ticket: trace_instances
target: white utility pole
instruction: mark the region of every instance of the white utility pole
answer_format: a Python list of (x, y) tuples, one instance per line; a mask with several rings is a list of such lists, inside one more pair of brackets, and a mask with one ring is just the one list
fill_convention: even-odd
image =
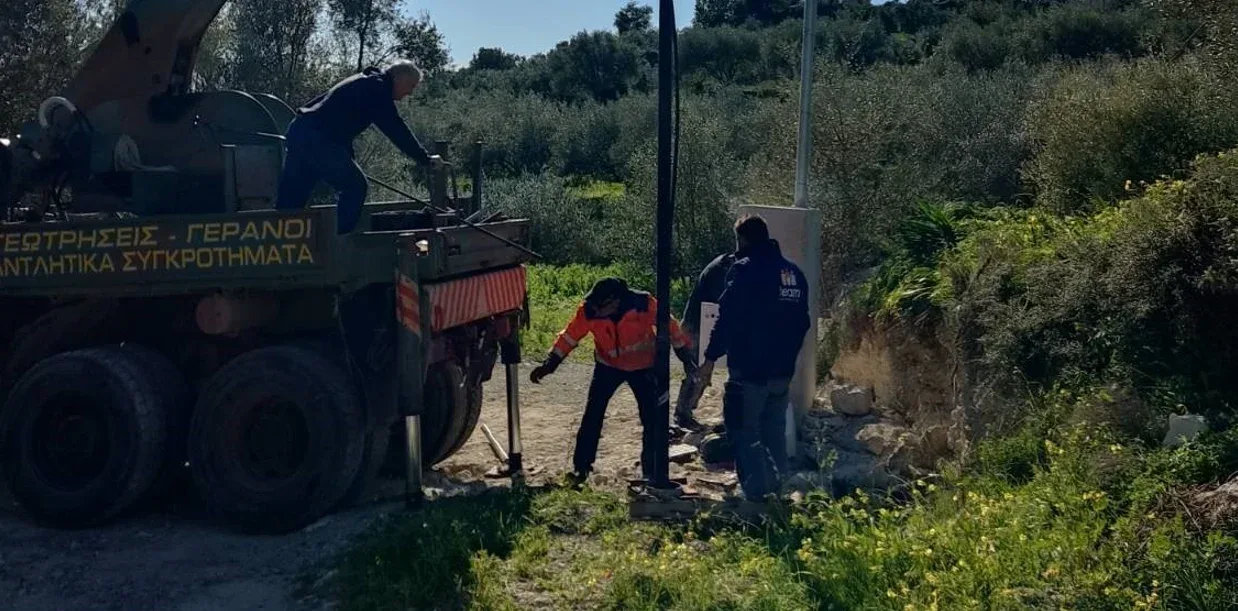
[(816, 394), (816, 383), (818, 318), (820, 313), (821, 227), (821, 215), (819, 211), (809, 207), (809, 176), (812, 158), (812, 90), (815, 58), (816, 0), (805, 0), (803, 27), (799, 127), (794, 207), (747, 206), (741, 207), (740, 214), (760, 214), (768, 223), (771, 237), (779, 242), (784, 256), (801, 268), (808, 282), (810, 329), (805, 338), (797, 364), (797, 371), (792, 381), (788, 411), (786, 436), (788, 457), (797, 456), (798, 425), (801, 416), (812, 408)]
[(817, 12), (817, 0), (804, 0), (800, 100), (799, 135), (798, 139), (797, 162), (794, 207), (803, 209), (808, 208), (808, 184), (812, 153), (812, 89), (815, 61), (815, 31)]

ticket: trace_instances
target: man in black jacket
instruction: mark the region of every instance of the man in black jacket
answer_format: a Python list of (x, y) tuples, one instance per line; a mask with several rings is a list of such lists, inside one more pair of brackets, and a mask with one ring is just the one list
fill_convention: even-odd
[[(699, 345), (701, 324), (701, 302), (718, 303), (726, 286), (727, 274), (735, 259), (734, 253), (725, 253), (712, 260), (702, 271), (686, 305), (682, 319), (684, 329), (692, 339), (693, 345)], [(675, 424), (683, 428), (695, 430), (700, 428), (700, 424), (695, 420), (693, 413), (699, 400), (699, 380), (689, 366), (685, 365), (685, 378), (681, 385), (675, 409)]]
[(424, 78), (421, 71), (412, 61), (398, 61), (381, 71), (372, 67), (345, 79), (300, 108), (286, 135), (287, 157), (280, 184), (277, 207), (281, 209), (299, 209), (304, 207), (318, 181), (323, 180), (339, 192), (337, 211), (337, 233), (350, 233), (358, 221), (368, 190), (366, 177), (354, 160), (353, 140), (371, 125), (375, 125), (406, 155), (421, 165), (442, 165), (441, 157), (429, 155), (401, 118), (395, 104), (410, 95)]
[(745, 497), (754, 501), (779, 491), (779, 476), (786, 468), (785, 427), (790, 385), (805, 335), (810, 328), (807, 281), (801, 270), (782, 256), (778, 244), (769, 238), (767, 225), (759, 216), (740, 219), (735, 228), (737, 244), (736, 260), (728, 273), (727, 286), (721, 298), (719, 314), (699, 374), (702, 383), (708, 385), (716, 361), (724, 355), (728, 358), (729, 377), (724, 392), (724, 423), (735, 450), (737, 470)]

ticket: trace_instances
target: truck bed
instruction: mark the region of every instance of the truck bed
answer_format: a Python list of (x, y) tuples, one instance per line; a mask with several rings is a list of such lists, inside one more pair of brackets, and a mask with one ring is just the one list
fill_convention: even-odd
[[(0, 297), (154, 296), (225, 290), (272, 290), (333, 287), (345, 291), (376, 283), (393, 283), (399, 249), (422, 244), (430, 256), (420, 257), (418, 275), (426, 283), (522, 264), (530, 257), (520, 249), (463, 224), (446, 225), (447, 217), (412, 212), (397, 204), (367, 207), (362, 227), (390, 227), (384, 230), (360, 230), (344, 236), (335, 235), (335, 210), (333, 205), (294, 211), (260, 211), (190, 216), (170, 216), (0, 225)], [(480, 224), (485, 230), (522, 245), (528, 242), (529, 221), (513, 220)], [(375, 214), (386, 213), (387, 222), (374, 222)]]

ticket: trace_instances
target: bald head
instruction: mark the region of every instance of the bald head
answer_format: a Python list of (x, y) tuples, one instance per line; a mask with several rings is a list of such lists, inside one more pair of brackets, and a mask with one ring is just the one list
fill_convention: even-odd
[(390, 77), (393, 84), (393, 98), (397, 101), (402, 100), (412, 93), (419, 85), (423, 78), (423, 71), (412, 60), (398, 60), (389, 65), (385, 72)]

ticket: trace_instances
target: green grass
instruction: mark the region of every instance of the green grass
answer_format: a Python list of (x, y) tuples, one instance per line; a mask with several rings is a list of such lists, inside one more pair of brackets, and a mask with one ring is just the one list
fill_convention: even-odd
[(626, 184), (619, 182), (591, 181), (581, 186), (572, 188), (571, 193), (577, 197), (584, 199), (597, 200), (610, 200), (622, 198), (626, 193)]
[(1167, 502), (1175, 490), (1212, 480), (1238, 469), (1238, 433), (1216, 435), (1179, 450), (1149, 450), (1124, 445), (1103, 429), (1055, 428), (1033, 448), (989, 451), (1024, 461), (1030, 473), (1016, 479), (1003, 474), (951, 472), (935, 482), (917, 482), (899, 502), (858, 493), (836, 500), (816, 493), (790, 512), (759, 525), (736, 525), (705, 515), (688, 524), (666, 525), (629, 521), (622, 498), (600, 491), (504, 491), (477, 498), (435, 502), (420, 512), (380, 527), (347, 558), (337, 580), (343, 609), (540, 609), (735, 610), (866, 609), (896, 611), (974, 609), (1226, 609), (1238, 603), (1238, 542), (1233, 532), (1197, 530), (1179, 502)]

